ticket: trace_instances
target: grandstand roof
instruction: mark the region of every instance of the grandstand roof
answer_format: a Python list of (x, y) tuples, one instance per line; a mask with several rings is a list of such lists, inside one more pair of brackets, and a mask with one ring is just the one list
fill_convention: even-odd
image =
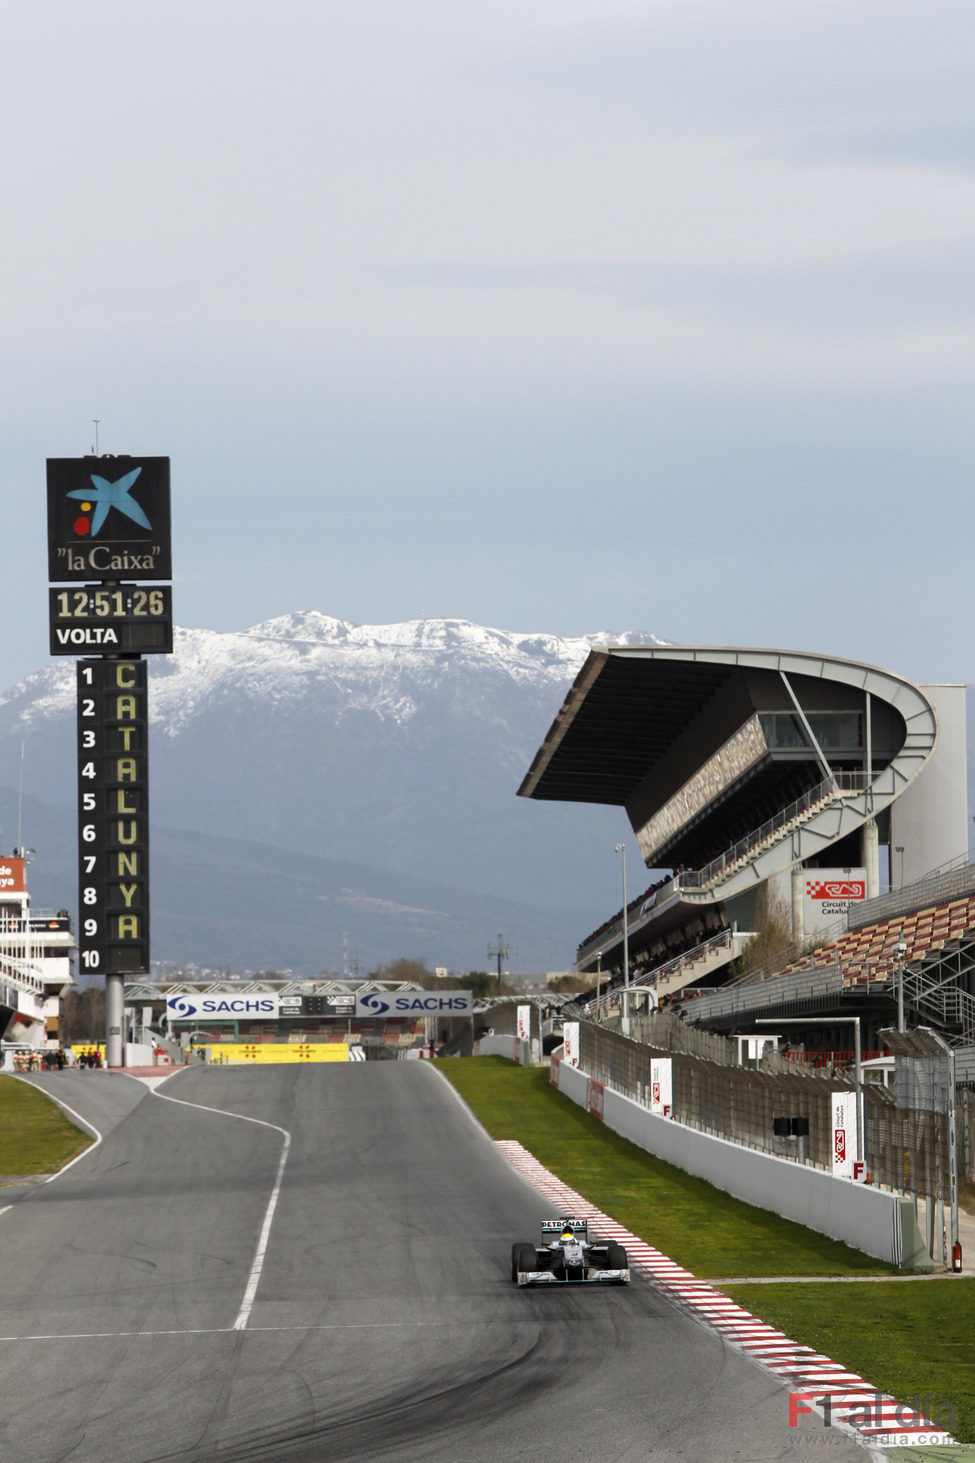
[[(699, 902), (727, 898), (793, 865), (816, 859), (883, 812), (917, 776), (935, 746), (938, 722), (934, 706), (921, 689), (905, 679), (859, 662), (801, 652), (719, 647), (631, 646), (598, 648), (590, 653), (519, 789), (521, 797), (624, 805), (647, 866), (699, 872), (696, 882), (683, 873), (681, 883)], [(859, 857), (847, 848), (846, 864)]]
[(696, 730), (694, 760), (699, 764), (735, 731), (761, 692), (754, 673), (804, 677), (839, 688), (867, 692), (900, 711), (906, 721), (923, 709), (934, 719), (927, 701), (913, 684), (886, 671), (847, 660), (799, 652), (719, 647), (624, 647), (594, 648), (584, 664), (519, 789), (519, 795), (539, 799), (624, 804), (693, 724)]
[(612, 648), (591, 651), (518, 792), (522, 796), (544, 799), (624, 804), (630, 793), (723, 684), (734, 674), (734, 666), (658, 658), (643, 649), (627, 647), (625, 655)]

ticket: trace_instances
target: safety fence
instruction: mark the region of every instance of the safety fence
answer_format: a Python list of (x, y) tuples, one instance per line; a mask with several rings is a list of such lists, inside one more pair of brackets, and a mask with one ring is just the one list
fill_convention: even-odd
[[(583, 1021), (580, 1025), (580, 1069), (609, 1088), (646, 1104), (651, 1087), (651, 1061), (662, 1056), (672, 1056), (673, 1114), (681, 1123), (738, 1144), (783, 1157), (797, 1157), (801, 1140), (804, 1162), (827, 1170), (832, 1164), (831, 1094), (835, 1091), (855, 1091), (854, 1078), (833, 1073), (827, 1081), (820, 1076), (751, 1070), (649, 1046)], [(880, 1088), (861, 1086), (864, 1120), (864, 1159), (873, 1183), (899, 1191), (940, 1196), (948, 1193), (948, 1124), (945, 1112), (895, 1108), (891, 1096)], [(774, 1135), (774, 1118), (807, 1118), (810, 1132), (802, 1140)]]
[[(831, 1093), (855, 1090), (852, 1052), (845, 1070), (836, 1069), (844, 1053), (833, 1053), (833, 1065), (808, 1065), (768, 1048), (755, 1066), (746, 1068), (738, 1041), (688, 1025), (672, 1012), (631, 1018), (631, 1037), (584, 1020), (580, 1021), (580, 1068), (605, 1086), (641, 1102), (648, 1102), (651, 1060), (664, 1056), (673, 1057), (673, 1115), (688, 1126), (781, 1157), (798, 1157), (798, 1140), (774, 1135), (774, 1118), (808, 1118), (810, 1132), (803, 1140), (803, 1161), (828, 1170), (831, 1166)], [(939, 1197), (948, 1195), (948, 1120), (941, 1098), (930, 1108), (898, 1108), (885, 1087), (862, 1083), (866, 1166), (874, 1183), (901, 1192)], [(958, 1169), (961, 1180), (975, 1181), (975, 1093), (960, 1088), (956, 1093), (956, 1134)], [(481, 1012), (475, 1020), (500, 1035), (517, 1035), (517, 999), (511, 999)], [(540, 1038), (550, 1024), (551, 1007), (532, 1002), (531, 1037)], [(571, 1007), (565, 1015), (576, 1018), (580, 1012)]]

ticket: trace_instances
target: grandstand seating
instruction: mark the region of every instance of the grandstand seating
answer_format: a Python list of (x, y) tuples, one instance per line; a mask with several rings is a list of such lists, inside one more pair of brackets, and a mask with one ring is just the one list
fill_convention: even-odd
[(805, 960), (794, 962), (782, 972), (841, 964), (845, 986), (888, 980), (897, 963), (896, 945), (905, 943), (904, 964), (910, 964), (943, 951), (946, 945), (969, 935), (975, 936), (975, 893), (935, 907), (896, 917), (852, 931), (835, 941), (821, 947)]

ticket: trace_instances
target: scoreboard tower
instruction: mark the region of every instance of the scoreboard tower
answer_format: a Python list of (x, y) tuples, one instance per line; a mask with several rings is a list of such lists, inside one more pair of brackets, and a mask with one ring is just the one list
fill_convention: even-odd
[(50, 653), (77, 657), (77, 714), (79, 877), (78, 949), (82, 974), (105, 978), (107, 1066), (124, 1066), (124, 977), (149, 972), (148, 712), (146, 654), (171, 653), (173, 641), (171, 585), (156, 582), (171, 580), (170, 477), (168, 457), (91, 457), (47, 460)]

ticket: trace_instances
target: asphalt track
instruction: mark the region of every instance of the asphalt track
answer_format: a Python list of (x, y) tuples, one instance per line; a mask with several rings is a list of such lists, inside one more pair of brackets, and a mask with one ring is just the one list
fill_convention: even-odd
[(154, 1091), (122, 1074), (66, 1071), (34, 1078), (100, 1128), (101, 1144), (50, 1183), (28, 1190), (1, 1190), (0, 1267), (0, 1463), (109, 1463), (349, 1460), (458, 1460), (462, 1463), (635, 1463), (639, 1460), (772, 1460), (828, 1445), (830, 1459), (866, 1459), (857, 1442), (804, 1417), (801, 1440), (789, 1426), (788, 1391), (759, 1367), (680, 1312), (651, 1285), (520, 1291), (509, 1281), (510, 1243), (534, 1238), (547, 1204), (511, 1170), (441, 1077), (423, 1062), (187, 1070)]

